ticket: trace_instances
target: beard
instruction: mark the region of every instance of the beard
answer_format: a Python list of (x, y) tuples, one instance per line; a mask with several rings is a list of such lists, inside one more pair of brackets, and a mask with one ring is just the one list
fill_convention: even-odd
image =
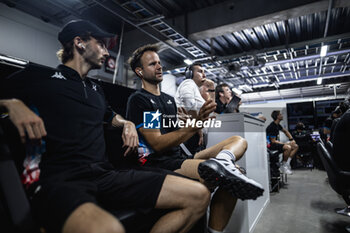
[(144, 76), (143, 79), (149, 83), (156, 85), (162, 82), (163, 80), (163, 78), (159, 79), (158, 80), (155, 76), (151, 77), (148, 77)]
[(103, 66), (102, 65), (101, 63), (99, 58), (98, 60), (96, 55), (92, 56), (89, 56), (85, 58), (85, 62), (87, 62), (90, 66), (91, 71), (93, 69), (99, 69)]
[(89, 62), (91, 69), (91, 70), (95, 69), (99, 69), (102, 67), (102, 63), (101, 65), (99, 61), (95, 62), (89, 61)]
[(87, 50), (86, 48), (86, 51), (84, 55), (84, 61), (90, 65), (90, 70), (95, 69), (100, 69), (102, 66), (100, 59), (98, 59), (98, 54), (95, 52), (91, 50)]

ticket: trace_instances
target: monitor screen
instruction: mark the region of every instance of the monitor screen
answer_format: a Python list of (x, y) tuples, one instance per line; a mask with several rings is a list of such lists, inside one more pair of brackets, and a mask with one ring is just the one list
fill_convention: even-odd
[(314, 133), (310, 134), (312, 138), (316, 141), (319, 141), (320, 139), (320, 135), (318, 131), (314, 131), (312, 132)]

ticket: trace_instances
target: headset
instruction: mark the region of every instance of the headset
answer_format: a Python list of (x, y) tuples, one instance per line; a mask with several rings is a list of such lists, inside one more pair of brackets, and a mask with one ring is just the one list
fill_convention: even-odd
[(188, 66), (187, 68), (186, 66), (185, 73), (185, 78), (188, 79), (192, 79), (193, 77), (193, 73), (192, 66)]
[(81, 43), (77, 44), (83, 49), (85, 49), (85, 46)]

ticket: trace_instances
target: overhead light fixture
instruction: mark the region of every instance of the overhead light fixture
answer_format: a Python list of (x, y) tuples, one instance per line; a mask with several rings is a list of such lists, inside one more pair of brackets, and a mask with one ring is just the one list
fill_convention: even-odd
[(323, 78), (319, 77), (317, 79), (317, 85), (323, 84), (322, 83), (322, 79)]
[(327, 53), (328, 47), (327, 45), (323, 45), (321, 48), (320, 56), (323, 57), (325, 57)]
[(237, 88), (232, 88), (232, 90), (236, 95), (240, 95), (244, 92), (243, 91)]
[(239, 85), (239, 87), (238, 88), (245, 91), (246, 92), (250, 92), (254, 90), (249, 86), (246, 84), (243, 85)]
[(2, 55), (0, 55), (0, 60), (4, 60), (3, 61), (19, 65), (23, 65), (23, 66), (27, 64), (28, 62), (23, 60), (19, 60), (19, 59), (6, 56)]
[(184, 62), (188, 65), (192, 65), (193, 63), (193, 61), (189, 59), (185, 59)]

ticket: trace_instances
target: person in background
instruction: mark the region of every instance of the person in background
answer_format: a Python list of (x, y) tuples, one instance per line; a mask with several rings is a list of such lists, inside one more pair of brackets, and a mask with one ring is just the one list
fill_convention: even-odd
[[(186, 68), (185, 75), (186, 79), (182, 82), (177, 89), (175, 96), (176, 106), (185, 110), (186, 114), (196, 115), (199, 110), (205, 102), (200, 92), (200, 89), (206, 81), (206, 77), (204, 69), (200, 63), (195, 63)], [(191, 153), (191, 154), (195, 154), (195, 153), (205, 149), (203, 137), (203, 130), (200, 130), (195, 134), (188, 140), (184, 144)], [(181, 113), (181, 109), (179, 109), (179, 113)]]
[(333, 141), (334, 131), (337, 124), (343, 114), (348, 110), (349, 106), (348, 100), (349, 96), (349, 89), (346, 94), (346, 98), (344, 102), (340, 102), (338, 106), (332, 111), (330, 116), (326, 118), (326, 119), (323, 124), (323, 131), (322, 138), (324, 142), (329, 141)]
[(342, 114), (340, 118), (339, 116), (339, 121), (335, 124), (332, 133), (331, 131), (333, 146), (333, 153), (332, 155), (340, 168), (346, 171), (350, 171), (350, 158), (348, 150), (349, 137), (350, 129), (350, 88), (348, 88), (345, 98), (344, 102), (342, 104)]
[(215, 93), (217, 106), (215, 112), (220, 114), (225, 112), (227, 104), (231, 101), (232, 97), (232, 92), (230, 88), (226, 83), (222, 83), (222, 84), (217, 85), (215, 89)]
[(307, 131), (305, 126), (302, 122), (298, 122), (295, 127), (295, 129), (292, 133), (292, 135), (295, 141), (299, 147), (296, 157), (299, 161), (303, 163), (304, 166), (313, 166), (313, 161), (310, 159), (315, 158), (316, 146), (316, 141), (312, 138), (311, 134)]
[[(297, 145), (289, 131), (283, 128), (279, 123), (283, 120), (283, 116), (279, 110), (276, 110), (271, 113), (271, 117), (272, 117), (274, 121), (270, 123), (268, 127), (266, 128), (266, 132), (268, 147), (271, 150), (277, 150), (281, 152), (283, 152), (283, 159), (281, 169), (283, 173), (289, 174), (293, 174), (291, 170), (290, 162), (298, 150), (298, 145)], [(289, 142), (285, 143), (280, 142), (279, 135), (279, 131), (281, 131), (286, 135), (289, 140)]]
[(350, 94), (350, 87), (345, 98), (345, 101), (340, 103), (339, 104), (334, 111), (335, 112), (337, 116), (332, 122), (332, 124), (330, 130), (330, 135), (329, 139), (332, 143), (333, 142), (334, 134), (336, 126), (341, 118), (349, 108), (350, 106), (349, 102)]

